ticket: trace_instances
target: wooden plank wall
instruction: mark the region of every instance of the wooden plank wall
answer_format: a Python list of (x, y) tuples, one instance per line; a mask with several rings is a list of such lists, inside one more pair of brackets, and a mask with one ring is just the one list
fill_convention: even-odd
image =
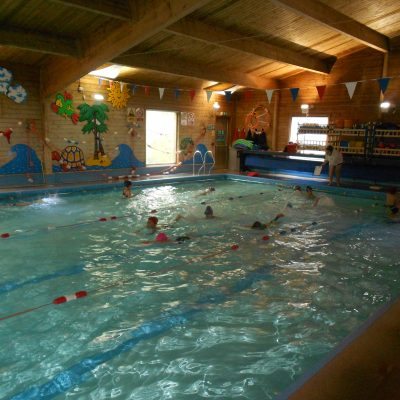
[[(163, 99), (160, 100), (158, 88), (151, 86), (149, 95), (145, 94), (144, 87), (137, 86), (135, 93), (128, 99), (128, 107), (136, 108), (140, 107), (146, 109), (182, 112), (195, 112), (195, 126), (178, 126), (178, 145), (181, 138), (190, 136), (194, 140), (199, 137), (202, 127), (215, 123), (215, 113), (212, 107), (213, 102), (218, 100), (221, 105), (220, 111), (228, 111), (228, 106), (225, 102), (223, 96), (213, 94), (208, 104), (205, 91), (197, 91), (192, 102), (188, 91), (182, 91), (180, 96), (176, 99), (174, 89), (165, 89)], [(109, 83), (105, 79), (100, 86), (98, 78), (87, 76), (79, 81), (84, 90), (83, 94), (77, 92), (78, 82), (66, 89), (73, 95), (75, 107), (84, 102), (83, 96), (88, 104), (93, 104), (93, 94), (98, 93), (103, 95), (110, 111), (108, 115), (109, 119), (107, 123), (109, 130), (104, 137), (104, 145), (106, 153), (112, 160), (116, 155), (116, 149), (118, 145), (123, 143), (130, 146), (139, 160), (145, 162), (146, 149), (145, 132), (145, 123), (141, 123), (135, 130), (137, 134), (132, 136), (128, 133), (127, 108), (120, 110), (114, 109), (107, 99)], [(57, 149), (63, 149), (67, 144), (64, 139), (77, 140), (85, 155), (85, 158), (92, 157), (94, 144), (92, 135), (84, 135), (81, 131), (83, 124), (73, 125), (71, 121), (63, 118), (50, 111), (47, 118), (48, 124), (46, 135), (50, 140), (50, 145)], [(207, 131), (206, 136), (199, 141), (211, 149), (214, 142), (213, 132)], [(52, 99), (46, 101), (45, 107), (49, 110)]]
[[(291, 118), (297, 116), (305, 116), (301, 113), (300, 105), (306, 103), (313, 106), (310, 112), (309, 116), (328, 116), (330, 122), (334, 123), (336, 119), (350, 119), (356, 122), (390, 121), (400, 123), (400, 112), (395, 109), (388, 113), (381, 113), (379, 105), (381, 101), (379, 85), (375, 79), (382, 77), (384, 55), (371, 49), (367, 49), (338, 60), (328, 76), (307, 72), (296, 75), (282, 81), (282, 88), (279, 92), (277, 142), (276, 150), (282, 150), (287, 143), (290, 131)], [(243, 93), (236, 94), (236, 127), (242, 127), (245, 115), (259, 104), (266, 104), (271, 114), (278, 97), (275, 92), (269, 105), (264, 91), (253, 91), (251, 100), (246, 99)], [(390, 81), (388, 89), (384, 97), (395, 104), (400, 104), (400, 52), (394, 52), (389, 55), (387, 76), (397, 76)], [(343, 82), (360, 81), (351, 100), (348, 95), (346, 87)], [(316, 89), (317, 85), (327, 85), (324, 97), (320, 100)], [(293, 102), (289, 88), (300, 87), (297, 100)], [(269, 143), (273, 142), (270, 134)]]
[(12, 159), (11, 149), (13, 145), (21, 143), (31, 146), (35, 151), (40, 159), (43, 157), (43, 143), (37, 140), (27, 133), (27, 121), (33, 119), (38, 121), (38, 129), (41, 130), (41, 111), (39, 94), (38, 71), (29, 66), (13, 64), (9, 64), (1, 62), (0, 66), (5, 67), (13, 73), (12, 85), (19, 83), (24, 87), (28, 94), (25, 102), (19, 104), (11, 100), (5, 94), (0, 94), (0, 130), (3, 131), (9, 128), (14, 129), (11, 138), (11, 142), (9, 145), (5, 137), (0, 137), (0, 166)]

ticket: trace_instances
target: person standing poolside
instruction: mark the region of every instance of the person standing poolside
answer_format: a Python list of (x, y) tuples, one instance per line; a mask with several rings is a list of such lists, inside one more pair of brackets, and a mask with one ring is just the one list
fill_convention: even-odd
[(336, 185), (340, 187), (340, 182), (341, 170), (343, 162), (343, 157), (341, 153), (335, 149), (334, 150), (333, 146), (330, 145), (326, 147), (326, 152), (325, 159), (321, 166), (322, 168), (325, 164), (329, 163), (329, 185), (333, 185), (333, 178), (334, 172), (336, 175)]

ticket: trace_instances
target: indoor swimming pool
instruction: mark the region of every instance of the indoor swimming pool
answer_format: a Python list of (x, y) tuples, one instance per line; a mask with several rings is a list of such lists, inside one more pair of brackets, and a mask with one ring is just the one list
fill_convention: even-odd
[[(178, 400), (200, 398), (272, 400), (298, 378), (328, 355), (348, 335), (384, 304), (399, 296), (400, 263), (397, 253), (399, 224), (389, 220), (384, 207), (384, 198), (373, 192), (359, 191), (315, 191), (318, 203), (294, 189), (277, 181), (211, 180), (188, 182), (171, 181), (157, 186), (133, 184), (134, 198), (124, 199), (121, 187), (2, 199), (0, 205), (0, 242), (1, 264), (0, 293), (0, 398), (17, 400), (34, 399), (171, 399)], [(156, 215), (160, 225), (156, 233), (146, 229), (146, 220)], [(254, 221), (271, 224), (264, 230), (250, 229)], [(154, 241), (158, 233), (164, 233), (170, 239), (165, 242)], [(204, 218), (207, 205), (212, 207), (215, 218)]]

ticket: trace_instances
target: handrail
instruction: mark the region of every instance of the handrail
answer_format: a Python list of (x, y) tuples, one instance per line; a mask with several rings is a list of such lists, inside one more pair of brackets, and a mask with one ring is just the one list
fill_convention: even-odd
[(198, 150), (196, 150), (193, 155), (193, 177), (195, 174), (195, 162), (196, 154), (198, 153), (200, 155), (201, 161), (202, 166), (200, 167), (198, 171), (198, 176), (200, 173), (200, 171), (203, 165), (204, 165), (204, 161), (202, 153)]
[[(209, 150), (205, 153), (204, 158), (204, 165), (206, 164), (207, 154), (209, 153), (211, 156), (212, 162), (210, 168), (208, 172), (208, 175), (210, 175), (211, 171), (215, 165), (215, 159), (211, 150)], [(204, 173), (206, 173), (205, 168), (204, 169)]]

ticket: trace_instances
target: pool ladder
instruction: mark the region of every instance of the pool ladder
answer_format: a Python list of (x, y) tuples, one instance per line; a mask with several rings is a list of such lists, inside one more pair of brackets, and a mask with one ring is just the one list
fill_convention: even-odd
[[(193, 155), (193, 177), (195, 174), (195, 165), (200, 165), (200, 167), (197, 172), (197, 175), (201, 175), (200, 174), (203, 169), (203, 174), (205, 175), (206, 173), (207, 155), (209, 155), (212, 161), (210, 164), (210, 167), (208, 171), (208, 174), (210, 174), (212, 169), (213, 168), (215, 164), (215, 160), (212, 151), (208, 150), (204, 155), (204, 158), (202, 154), (199, 150), (196, 150), (194, 154)], [(195, 161), (197, 153), (200, 157), (201, 163), (196, 163)]]

